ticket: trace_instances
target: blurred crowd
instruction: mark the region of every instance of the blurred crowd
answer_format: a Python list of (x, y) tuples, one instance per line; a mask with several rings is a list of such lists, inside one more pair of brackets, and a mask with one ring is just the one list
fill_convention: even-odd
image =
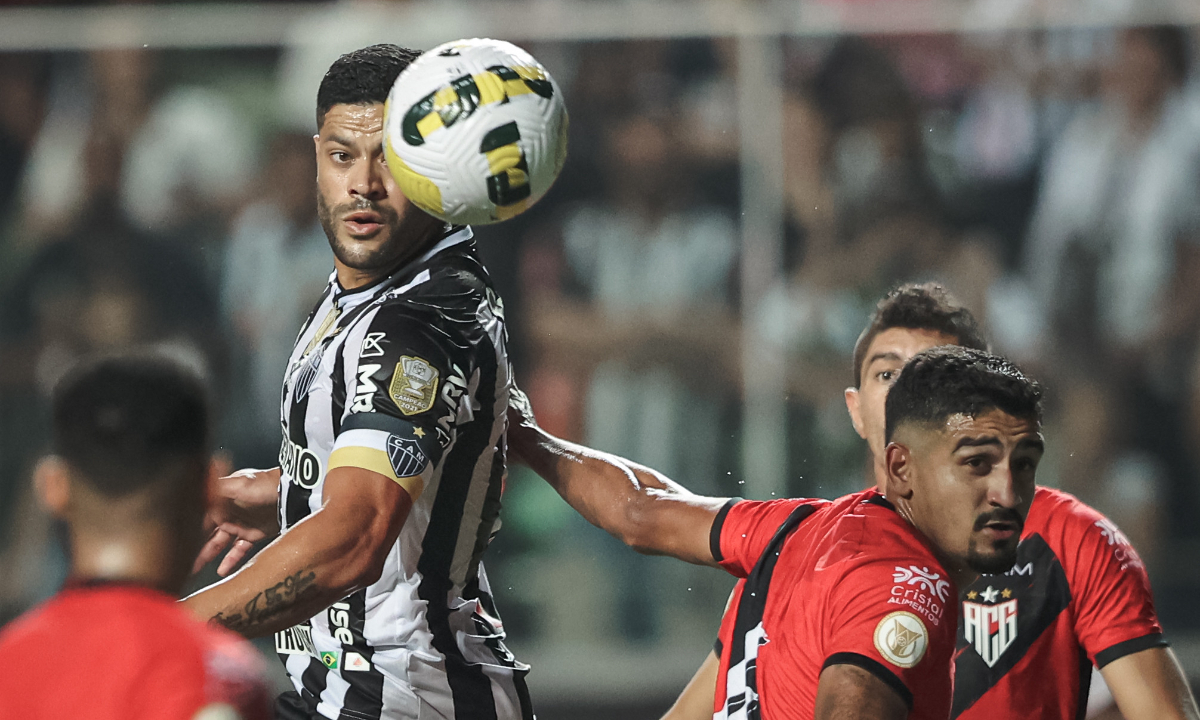
[[(743, 325), (787, 357), (788, 493), (832, 497), (867, 485), (866, 449), (847, 421), (841, 390), (854, 382), (849, 355), (874, 302), (897, 282), (941, 280), (981, 319), (996, 349), (1016, 359), (1048, 386), (1048, 460), (1040, 481), (1072, 491), (1116, 520), (1147, 559), (1167, 624), (1200, 626), (1183, 610), (1199, 585), (1196, 518), (1200, 510), (1200, 153), (1200, 68), (1193, 58), (1198, 35), (1186, 27), (784, 40), (784, 267), (752, 313), (741, 307), (741, 198), (739, 108), (734, 40), (603, 42), (528, 46), (562, 84), (572, 117), (570, 159), (557, 185), (535, 210), (504, 224), (478, 229), (479, 244), (506, 305), (517, 375), (548, 430), (656, 467), (701, 493), (741, 495)], [(222, 444), (237, 467), (275, 465), (280, 378), (295, 335), (333, 268), (313, 201), (312, 88), (295, 80), (305, 60), (285, 51), (128, 51), (0, 56), (0, 569), (3, 618), (54, 589), (65, 567), (54, 526), (35, 509), (27, 493), (28, 464), (44, 449), (47, 390), (75, 358), (90, 352), (139, 344), (156, 344), (206, 371), (220, 395)], [(490, 556), (507, 622), (518, 641), (650, 644), (714, 631), (729, 583), (713, 572), (633, 555), (573, 515), (546, 487), (515, 469), (509, 482), (502, 531)]]

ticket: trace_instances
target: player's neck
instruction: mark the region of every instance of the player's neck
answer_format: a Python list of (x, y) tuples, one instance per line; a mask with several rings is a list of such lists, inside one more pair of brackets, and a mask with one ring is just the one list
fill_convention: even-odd
[(79, 581), (96, 580), (130, 582), (155, 588), (177, 596), (185, 579), (178, 570), (180, 565), (173, 556), (179, 551), (177, 538), (163, 527), (151, 525), (137, 525), (118, 533), (73, 527), (71, 533), (72, 557), (71, 576)]
[(338, 282), (342, 289), (349, 291), (368, 286), (381, 280), (393, 274), (405, 266), (411, 263), (436, 244), (437, 236), (435, 235), (403, 254), (399, 259), (383, 268), (371, 269), (359, 269), (348, 266), (335, 257), (335, 268)]
[(965, 561), (958, 560), (943, 552), (929, 537), (915, 520), (911, 507), (905, 498), (889, 498), (899, 515), (915, 529), (925, 540), (927, 545), (957, 587), (964, 587), (974, 582), (978, 578), (979, 574), (968, 566)]

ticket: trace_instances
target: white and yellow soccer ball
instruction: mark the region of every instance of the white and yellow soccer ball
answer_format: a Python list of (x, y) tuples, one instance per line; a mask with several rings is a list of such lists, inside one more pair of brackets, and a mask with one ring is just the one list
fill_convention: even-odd
[(545, 194), (560, 173), (566, 156), (568, 119), (561, 91), (549, 73), (529, 54), (511, 43), (488, 39), (469, 39), (446, 43), (426, 52), (401, 73), (391, 91), (385, 108), (384, 147), (388, 167), (403, 193), (416, 205), (451, 224), (488, 224), (508, 219), (526, 210)]

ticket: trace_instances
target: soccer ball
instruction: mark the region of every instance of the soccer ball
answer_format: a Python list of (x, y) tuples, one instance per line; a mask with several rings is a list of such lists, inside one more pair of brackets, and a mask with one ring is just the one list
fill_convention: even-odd
[(532, 56), (510, 43), (488, 39), (467, 39), (443, 44), (421, 55), (396, 80), (385, 106), (384, 149), (389, 170), (408, 199), (429, 213), (452, 224), (488, 224), (508, 219), (527, 209), (545, 194), (560, 172), (566, 156), (568, 118), (558, 84)]

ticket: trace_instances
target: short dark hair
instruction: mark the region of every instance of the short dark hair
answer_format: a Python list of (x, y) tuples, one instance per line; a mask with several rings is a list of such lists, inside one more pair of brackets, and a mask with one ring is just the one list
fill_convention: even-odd
[(318, 90), (316, 118), (318, 131), (322, 125), (326, 114), (333, 106), (340, 104), (368, 104), (385, 102), (399, 74), (421, 55), (419, 51), (391, 44), (377, 44), (342, 55), (332, 64), (322, 80)]
[(942, 285), (932, 282), (920, 284), (905, 284), (894, 289), (878, 302), (867, 326), (857, 340), (853, 354), (854, 387), (860, 387), (863, 366), (867, 350), (876, 336), (889, 329), (900, 328), (934, 331), (954, 337), (957, 345), (987, 351), (988, 345), (973, 314), (964, 306)]
[(146, 354), (104, 356), (80, 364), (58, 383), (53, 393), (53, 451), (65, 460), (79, 478), (107, 497), (122, 497), (153, 486), (187, 481), (179, 471), (202, 469), (208, 458), (210, 410), (206, 387), (198, 375), (166, 357)]
[(981, 350), (957, 346), (942, 346), (924, 351), (910, 359), (887, 394), (885, 409), (885, 441), (890, 442), (897, 428), (907, 422), (938, 424), (956, 413), (974, 417), (991, 410), (998, 410), (1018, 418), (1041, 421), (1042, 387), (1008, 360)]

